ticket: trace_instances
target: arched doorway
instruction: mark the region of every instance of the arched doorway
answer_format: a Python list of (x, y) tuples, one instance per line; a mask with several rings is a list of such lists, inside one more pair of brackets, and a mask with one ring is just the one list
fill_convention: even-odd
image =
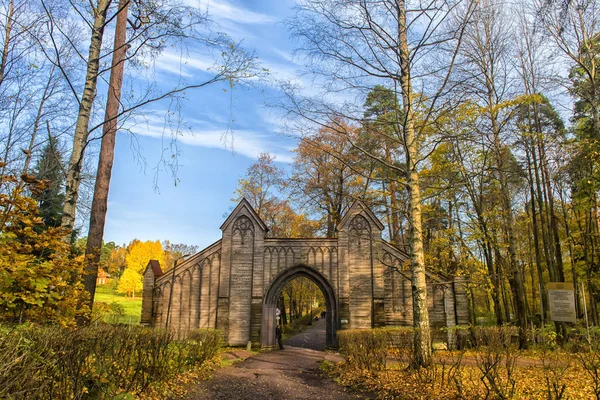
[(306, 265), (301, 264), (281, 272), (273, 281), (266, 292), (263, 303), (261, 333), (261, 347), (272, 347), (276, 345), (275, 331), (276, 323), (276, 314), (277, 302), (285, 285), (294, 278), (301, 276), (308, 278), (316, 284), (322, 292), (325, 298), (326, 306), (326, 346), (329, 348), (338, 348), (337, 335), (336, 336), (338, 315), (337, 304), (334, 291), (331, 285), (325, 277), (316, 270)]

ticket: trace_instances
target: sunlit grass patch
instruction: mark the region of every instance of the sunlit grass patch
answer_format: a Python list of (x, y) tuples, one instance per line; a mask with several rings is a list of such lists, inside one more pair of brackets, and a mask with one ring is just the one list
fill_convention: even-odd
[(139, 324), (141, 319), (142, 299), (140, 296), (133, 299), (123, 294), (117, 293), (113, 285), (100, 285), (97, 286), (94, 303), (103, 303), (109, 306), (114, 303), (120, 305), (119, 310), (123, 313), (108, 311), (103, 317), (105, 322), (131, 324)]

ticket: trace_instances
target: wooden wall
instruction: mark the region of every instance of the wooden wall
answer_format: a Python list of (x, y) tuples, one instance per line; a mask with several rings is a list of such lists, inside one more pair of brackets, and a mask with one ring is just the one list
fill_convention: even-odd
[[(412, 301), (410, 273), (407, 263), (408, 255), (381, 239), (383, 226), (362, 203), (355, 203), (340, 223), (337, 239), (282, 239), (264, 238), (267, 229), (247, 202), (243, 200), (222, 225), (222, 239), (186, 260), (176, 269), (175, 280), (170, 269), (157, 278), (151, 268), (147, 269), (144, 278), (142, 323), (164, 328), (169, 314), (169, 328), (181, 333), (193, 328), (217, 328), (222, 330), (224, 340), (231, 345), (244, 345), (249, 341), (259, 344), (264, 297), (273, 280), (282, 272), (297, 265), (305, 265), (313, 268), (325, 277), (335, 294), (337, 302), (337, 325), (340, 329), (412, 325)], [(431, 326), (438, 327), (469, 323), (469, 311), (466, 287), (463, 280), (427, 274), (428, 300)], [(169, 311), (169, 296), (172, 297)]]

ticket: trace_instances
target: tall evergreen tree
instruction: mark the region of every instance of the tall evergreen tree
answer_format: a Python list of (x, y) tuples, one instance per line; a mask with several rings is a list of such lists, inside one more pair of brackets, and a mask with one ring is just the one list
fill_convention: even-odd
[(64, 181), (65, 180), (63, 172), (62, 155), (58, 147), (58, 138), (50, 136), (49, 140), (44, 148), (35, 168), (36, 178), (45, 182), (46, 186), (45, 190), (35, 197), (39, 204), (39, 211), (44, 223), (48, 227), (56, 227), (60, 226), (62, 215), (62, 210), (65, 196), (63, 191)]
[(398, 98), (398, 94), (392, 90), (382, 85), (376, 85), (366, 98), (364, 105), (365, 109), (362, 133), (371, 144), (367, 147), (372, 154), (377, 153), (377, 157), (382, 161), (377, 164), (376, 175), (382, 182), (382, 193), (385, 199), (386, 216), (391, 241), (396, 244), (404, 244), (401, 211), (406, 209), (406, 205), (400, 206), (399, 201), (400, 194), (403, 190), (403, 185), (398, 181), (403, 180), (403, 166), (401, 161), (403, 156), (402, 135), (401, 129), (403, 125), (404, 117)]

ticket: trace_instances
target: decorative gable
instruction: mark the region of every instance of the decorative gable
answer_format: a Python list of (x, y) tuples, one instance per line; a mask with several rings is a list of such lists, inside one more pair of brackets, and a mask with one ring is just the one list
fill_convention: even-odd
[[(247, 226), (250, 222), (257, 226), (265, 232), (269, 230), (265, 224), (248, 201), (244, 197), (234, 209), (221, 226), (220, 228), (223, 232), (228, 228), (230, 224), (236, 222), (234, 228), (236, 229), (245, 228), (243, 229), (250, 228)], [(247, 217), (245, 218), (238, 219), (242, 216)], [(240, 224), (245, 226), (237, 226)], [(242, 224), (241, 221), (245, 222)]]
[[(366, 206), (362, 200), (356, 200), (349, 209), (341, 220), (337, 228), (338, 231), (343, 230), (353, 229), (357, 228), (354, 226), (359, 220), (363, 225), (366, 221), (372, 227), (376, 227), (379, 231), (383, 231), (384, 226), (370, 209)], [(355, 216), (360, 215), (365, 219), (359, 219), (355, 221)]]

